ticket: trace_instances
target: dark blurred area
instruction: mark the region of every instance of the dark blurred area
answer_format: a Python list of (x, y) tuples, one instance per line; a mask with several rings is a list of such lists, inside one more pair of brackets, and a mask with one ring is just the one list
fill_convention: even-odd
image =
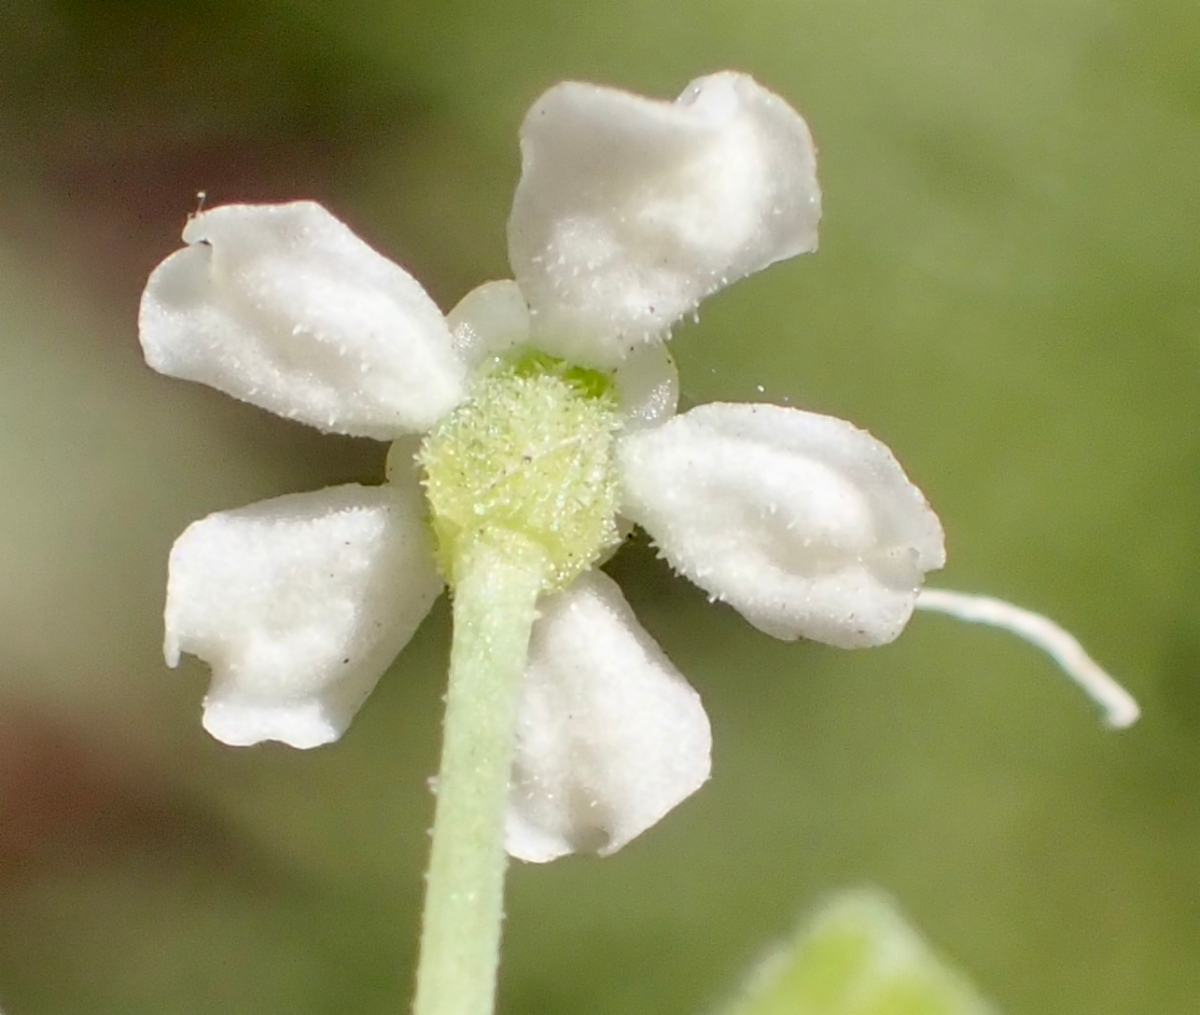
[[(416, 83), (360, 58), (336, 34), (297, 16), (283, 18), (267, 4), (231, 1), (187, 5), (158, 2), (44, 2), (14, 0), (0, 24), (0, 46), (11, 56), (0, 69), (0, 140), (6, 183), (2, 226), (11, 238), (46, 257), (70, 263), (85, 279), (129, 300), (139, 294), (139, 282), (158, 260), (203, 191), (209, 203), (272, 201), (302, 196), (336, 204), (355, 177), (355, 156), (374, 151), (385, 139), (418, 134), (432, 102)], [(60, 220), (49, 230), (40, 206), (29, 200), (29, 189), (53, 200)]]

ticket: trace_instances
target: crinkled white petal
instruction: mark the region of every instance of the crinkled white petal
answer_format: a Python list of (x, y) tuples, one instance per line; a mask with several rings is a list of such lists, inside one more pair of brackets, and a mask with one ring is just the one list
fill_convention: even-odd
[(637, 621), (613, 580), (594, 570), (543, 603), (534, 628), (520, 706), (515, 759), (507, 821), (507, 851), (516, 858), (542, 863), (572, 852), (612, 853), (651, 826), (704, 783), (710, 772), (711, 732), (700, 699)]
[(164, 652), (169, 665), (176, 666), (181, 652), (192, 653), (212, 665), (212, 683), (204, 704), (204, 726), (216, 739), (238, 746), (272, 739), (305, 749), (337, 739), (430, 608), (443, 586), (435, 570), (417, 485), (368, 487), (352, 484), (309, 493), (282, 496), (238, 510), (215, 513), (193, 524), (177, 539), (170, 556)]
[(463, 398), (467, 370), (453, 350), (449, 328), (434, 302), (411, 276), (367, 245), (319, 205), (309, 201), (279, 205), (227, 205), (193, 216), (182, 234), (188, 246), (167, 258), (151, 275), (142, 298), (139, 319), (141, 341), (148, 364), (162, 373), (203, 383), (275, 413), (329, 431), (383, 439), (426, 430)]
[(866, 432), (835, 418), (772, 405), (712, 404), (697, 407), (655, 429), (629, 434), (618, 446), (622, 485), (622, 513), (645, 528), (672, 565), (716, 598), (727, 601), (759, 629), (782, 639), (805, 637), (844, 648), (882, 644), (895, 638), (909, 619), (924, 573), (944, 565), (943, 531), (936, 516), (885, 445)]
[(549, 90), (531, 108), (521, 130), (522, 172), (509, 223), (510, 264), (531, 310), (536, 344), (573, 362), (611, 367), (640, 343), (664, 339), (670, 326), (715, 290), (776, 261), (816, 249), (820, 202), (813, 141), (804, 120), (785, 102), (742, 73), (724, 72), (694, 80), (674, 103), (589, 84), (568, 81)]
[(530, 334), (530, 321), (528, 308), (520, 289), (512, 279), (486, 282), (467, 293), (447, 316), (455, 348), (461, 358), (472, 370), (489, 357), (499, 355), (514, 347), (528, 343)]

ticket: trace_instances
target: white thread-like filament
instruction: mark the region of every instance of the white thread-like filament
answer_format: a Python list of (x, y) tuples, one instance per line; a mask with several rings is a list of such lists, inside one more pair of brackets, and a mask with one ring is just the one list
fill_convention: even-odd
[(992, 597), (928, 588), (920, 592), (916, 601), (916, 608), (945, 614), (966, 622), (985, 624), (1006, 630), (1041, 649), (1054, 659), (1062, 669), (1104, 712), (1106, 724), (1115, 729), (1127, 728), (1139, 719), (1140, 709), (1136, 701), (1118, 682), (1090, 657), (1076, 638), (1045, 616)]

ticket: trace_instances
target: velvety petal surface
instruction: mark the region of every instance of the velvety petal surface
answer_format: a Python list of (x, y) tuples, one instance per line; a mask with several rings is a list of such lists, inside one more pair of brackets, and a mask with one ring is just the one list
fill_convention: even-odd
[(760, 630), (785, 640), (803, 637), (846, 648), (881, 644), (896, 638), (909, 618), (925, 573), (944, 565), (943, 533), (938, 519), (885, 445), (844, 420), (779, 406), (712, 403), (675, 417), (659, 427), (627, 435), (619, 446), (623, 514), (646, 529), (671, 564), (714, 597), (728, 602)]
[(193, 524), (177, 539), (170, 556), (164, 649), (168, 665), (177, 666), (181, 652), (192, 653), (212, 665), (212, 683), (204, 704), (204, 726), (216, 739), (238, 746), (272, 739), (305, 749), (337, 739), (399, 651), (406, 644), (443, 587), (436, 572), (417, 485), (368, 487), (352, 484), (309, 493), (282, 496), (238, 510), (215, 513)]
[(636, 620), (613, 580), (595, 570), (544, 602), (533, 632), (521, 703), (507, 827), (508, 853), (525, 861), (544, 862), (572, 852), (611, 854), (648, 828), (704, 783), (710, 772), (711, 733), (708, 721), (698, 696)]
[(437, 306), (411, 276), (367, 245), (317, 203), (299, 202), (277, 205), (227, 205), (193, 216), (182, 234), (188, 246), (167, 258), (151, 275), (142, 299), (138, 323), (147, 364), (164, 374), (204, 383), (245, 401), (327, 431), (384, 439), (426, 430), (463, 397), (467, 370), (453, 349), (450, 332)]
[(671, 325), (713, 291), (776, 261), (816, 249), (820, 201), (813, 142), (804, 120), (785, 102), (742, 73), (724, 72), (694, 80), (674, 103), (589, 84), (568, 81), (549, 90), (530, 108), (521, 131), (522, 172), (509, 223), (510, 264), (531, 311), (537, 345), (574, 362), (611, 367), (640, 344), (665, 338)]

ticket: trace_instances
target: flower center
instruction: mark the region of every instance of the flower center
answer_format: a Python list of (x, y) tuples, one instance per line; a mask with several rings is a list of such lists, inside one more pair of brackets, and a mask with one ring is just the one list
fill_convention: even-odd
[(527, 350), (477, 375), (468, 397), (427, 435), (417, 456), (429, 501), (440, 569), (453, 586), (464, 558), (482, 539), (527, 555), (531, 547), (544, 556), (548, 590), (563, 587), (620, 541), (616, 525), (617, 485), (612, 442), (620, 421), (610, 376)]

